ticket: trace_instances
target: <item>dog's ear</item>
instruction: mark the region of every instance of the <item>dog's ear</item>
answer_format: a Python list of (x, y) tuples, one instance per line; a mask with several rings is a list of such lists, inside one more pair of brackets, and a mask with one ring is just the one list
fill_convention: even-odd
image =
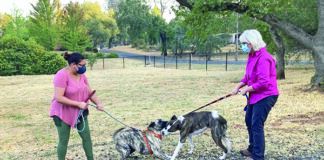
[(175, 116), (174, 114), (171, 119), (172, 120), (176, 120), (177, 118), (176, 114)]
[(157, 124), (161, 123), (162, 120), (161, 119), (157, 119), (155, 122), (155, 124)]
[(147, 127), (150, 128), (154, 128), (156, 124), (154, 123), (156, 122), (151, 122), (149, 126)]

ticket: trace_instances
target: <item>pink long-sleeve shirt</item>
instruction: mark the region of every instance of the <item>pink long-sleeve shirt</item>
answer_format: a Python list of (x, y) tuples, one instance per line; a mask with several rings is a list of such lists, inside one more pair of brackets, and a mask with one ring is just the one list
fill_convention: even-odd
[(272, 56), (273, 55), (269, 54), (265, 47), (260, 49), (260, 50), (255, 52), (248, 55), (248, 59), (246, 67), (246, 71), (244, 76), (241, 81), (247, 85), (252, 87), (255, 90), (251, 92), (249, 94), (249, 104), (254, 104), (266, 97), (274, 95), (279, 95), (278, 86), (277, 88), (276, 71), (276, 62)]
[[(53, 84), (54, 82), (54, 87), (65, 88), (65, 91), (64, 96), (72, 100), (82, 102), (80, 101), (85, 102), (90, 94), (88, 84), (87, 78), (83, 73), (81, 76), (79, 80), (74, 79), (70, 76), (69, 72), (66, 68), (62, 68), (64, 69), (59, 70), (54, 77)], [(50, 112), (50, 116), (57, 116), (64, 122), (72, 127), (74, 127), (77, 119), (78, 117), (78, 113), (80, 109), (78, 107), (66, 105), (58, 102), (55, 97), (55, 94), (52, 100)]]

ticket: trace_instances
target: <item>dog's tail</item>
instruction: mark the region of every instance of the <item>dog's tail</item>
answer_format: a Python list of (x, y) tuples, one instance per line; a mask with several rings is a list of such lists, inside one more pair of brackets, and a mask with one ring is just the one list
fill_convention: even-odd
[(215, 126), (212, 130), (212, 136), (217, 145), (221, 147), (223, 150), (226, 157), (226, 154), (231, 152), (231, 143), (228, 137), (227, 136), (227, 132), (226, 134), (227, 128), (227, 123), (226, 119), (225, 119), (221, 116), (219, 116), (215, 122), (216, 123), (218, 123)]
[(126, 128), (121, 128), (119, 129), (118, 130), (114, 132), (113, 137), (114, 141), (116, 136), (121, 130), (122, 130)]

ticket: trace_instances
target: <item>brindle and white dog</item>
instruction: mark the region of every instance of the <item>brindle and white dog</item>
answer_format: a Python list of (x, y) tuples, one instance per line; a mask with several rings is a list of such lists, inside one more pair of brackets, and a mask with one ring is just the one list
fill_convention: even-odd
[(157, 157), (164, 160), (169, 160), (171, 156), (168, 156), (162, 152), (160, 144), (161, 142), (162, 137), (161, 130), (166, 127), (167, 123), (167, 121), (163, 121), (159, 119), (154, 122), (151, 122), (146, 131), (141, 131), (137, 129), (131, 128), (122, 128), (116, 131), (113, 136), (114, 141), (116, 146), (115, 146), (117, 150), (120, 154), (123, 160), (129, 157), (132, 153), (136, 151), (144, 155), (152, 154)]
[(189, 154), (192, 154), (194, 149), (194, 145), (192, 141), (192, 137), (199, 134), (203, 132), (208, 128), (210, 128), (212, 137), (214, 141), (218, 146), (222, 148), (224, 154), (219, 159), (225, 159), (227, 154), (231, 152), (231, 145), (230, 141), (227, 137), (226, 133), (227, 127), (227, 122), (222, 116), (217, 113), (217, 111), (211, 112), (194, 112), (181, 116), (177, 117), (174, 115), (168, 123), (167, 127), (162, 130), (162, 135), (167, 135), (171, 132), (180, 131), (180, 139), (171, 159), (174, 160), (177, 156), (179, 152), (188, 137), (191, 147)]

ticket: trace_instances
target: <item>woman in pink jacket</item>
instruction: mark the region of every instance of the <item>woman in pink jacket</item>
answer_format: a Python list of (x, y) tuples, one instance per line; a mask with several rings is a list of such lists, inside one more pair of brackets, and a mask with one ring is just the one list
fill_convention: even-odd
[(239, 39), (240, 40), (242, 52), (247, 53), (248, 57), (245, 74), (240, 83), (233, 89), (232, 94), (238, 94), (239, 92), (243, 95), (248, 94), (249, 96), (245, 119), (249, 137), (249, 144), (248, 148), (240, 151), (241, 155), (248, 157), (248, 159), (260, 160), (264, 160), (265, 145), (264, 128), (264, 124), (271, 109), (275, 104), (277, 100), (279, 94), (277, 85), (276, 74), (276, 63), (274, 59), (271, 54), (267, 51), (265, 42), (264, 42), (260, 33), (256, 30), (245, 30), (241, 35)]

